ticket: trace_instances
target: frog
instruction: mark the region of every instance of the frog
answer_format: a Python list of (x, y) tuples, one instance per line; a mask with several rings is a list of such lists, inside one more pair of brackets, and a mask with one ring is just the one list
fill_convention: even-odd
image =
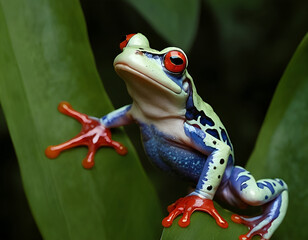
[[(256, 180), (248, 170), (234, 164), (234, 149), (226, 129), (218, 116), (210, 105), (199, 96), (193, 79), (188, 72), (188, 58), (182, 49), (175, 47), (168, 47), (160, 51), (151, 48), (148, 39), (141, 33), (126, 35), (120, 45), (121, 52), (114, 60), (114, 68), (117, 74), (124, 80), (128, 92), (132, 99), (132, 103), (111, 112), (100, 118), (92, 117), (86, 118), (96, 122), (95, 127), (98, 131), (120, 127), (130, 124), (136, 123), (140, 126), (141, 137), (145, 152), (152, 163), (162, 170), (179, 176), (193, 183), (195, 188), (190, 193), (176, 201), (168, 207), (169, 215), (162, 220), (162, 225), (166, 228), (170, 227), (178, 216), (182, 215), (178, 222), (179, 227), (188, 227), (191, 223), (191, 215), (196, 211), (205, 212), (212, 216), (218, 225), (223, 228), (228, 228), (228, 223), (218, 212), (213, 203), (214, 199), (233, 208), (241, 209), (262, 207), (262, 211), (259, 215), (250, 217), (234, 214), (231, 218), (233, 222), (246, 225), (249, 229), (248, 233), (238, 236), (240, 240), (250, 239), (256, 235), (260, 235), (262, 240), (269, 240), (284, 218), (288, 204), (288, 186), (281, 178)], [(112, 146), (120, 153), (126, 154), (126, 149), (119, 143), (112, 142)], [(63, 146), (59, 146), (55, 157)], [(97, 133), (92, 137), (97, 139)], [(71, 144), (76, 146), (76, 140)], [(93, 167), (93, 164), (83, 166)], [(71, 147), (66, 144), (65, 149)], [(49, 152), (54, 151), (49, 148)], [(93, 158), (94, 154), (89, 154)]]

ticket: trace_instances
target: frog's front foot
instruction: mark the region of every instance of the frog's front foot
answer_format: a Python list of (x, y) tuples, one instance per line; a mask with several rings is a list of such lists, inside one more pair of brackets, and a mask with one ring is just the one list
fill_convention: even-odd
[(201, 211), (209, 213), (215, 219), (217, 224), (221, 227), (223, 228), (227, 228), (228, 224), (226, 220), (222, 218), (215, 208), (212, 200), (200, 197), (196, 195), (189, 195), (185, 197), (178, 199), (175, 203), (171, 204), (168, 208), (169, 215), (165, 218), (163, 219), (162, 224), (165, 227), (169, 227), (172, 225), (173, 221), (178, 215), (183, 214), (182, 218), (178, 221), (179, 226), (183, 227), (187, 227), (190, 223), (190, 219), (191, 215), (194, 211)]
[(82, 164), (84, 168), (89, 169), (94, 166), (94, 156), (98, 148), (105, 146), (109, 146), (114, 148), (119, 155), (125, 155), (127, 152), (126, 148), (120, 143), (112, 140), (111, 137), (111, 133), (109, 129), (103, 126), (100, 122), (95, 119), (90, 118), (86, 115), (78, 112), (73, 109), (69, 103), (65, 102), (61, 102), (58, 107), (58, 110), (62, 113), (78, 120), (81, 124), (82, 128), (79, 134), (73, 138), (61, 144), (47, 147), (45, 151), (46, 156), (51, 159), (55, 158), (63, 151), (70, 148), (83, 145), (88, 147), (88, 152), (87, 157), (83, 159)]

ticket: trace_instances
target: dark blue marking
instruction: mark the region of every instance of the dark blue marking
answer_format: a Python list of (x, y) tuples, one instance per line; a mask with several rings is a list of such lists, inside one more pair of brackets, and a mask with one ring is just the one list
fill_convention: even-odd
[(259, 188), (264, 189), (264, 187), (267, 187), (271, 192), (273, 195), (275, 193), (274, 186), (273, 188), (272, 184), (267, 181), (263, 181), (265, 182), (263, 183), (258, 182), (257, 185)]
[[(193, 102), (193, 94), (191, 89), (190, 92), (190, 93), (186, 103), (186, 112), (185, 116), (187, 120), (193, 120), (193, 119), (197, 121), (200, 116), (200, 123), (204, 126), (208, 125), (209, 126), (213, 127), (215, 124), (213, 120), (205, 114), (203, 110), (202, 111), (198, 111)], [(219, 137), (218, 139), (220, 139)]]
[(233, 167), (232, 174), (231, 172), (229, 180), (231, 184), (231, 185), (235, 190), (239, 192), (246, 188), (245, 182), (250, 179), (248, 176), (244, 175), (239, 177), (239, 173), (240, 174), (243, 172), (247, 172), (246, 170), (240, 167)]
[(268, 199), (268, 196), (266, 194), (265, 199)]
[[(214, 121), (209, 117), (205, 115), (204, 111), (203, 110), (200, 112), (199, 113), (201, 117), (200, 119), (200, 123), (204, 126), (208, 125), (212, 127), (213, 126), (215, 125)], [(195, 120), (197, 120), (199, 116), (197, 116), (197, 119)]]
[(190, 91), (190, 93), (186, 103), (186, 114), (185, 116), (187, 120), (191, 120), (195, 119), (195, 116), (197, 116), (199, 112), (195, 107), (193, 102), (193, 98), (192, 91)]
[(227, 144), (230, 148), (232, 152), (233, 151), (230, 139), (229, 139), (225, 130), (226, 129), (224, 129), (220, 127), (222, 137), (223, 141), (227, 143)]
[(249, 180), (251, 178), (249, 177), (244, 175), (239, 177), (238, 177), (237, 181), (240, 181), (238, 182), (243, 183)]
[(218, 131), (215, 129), (208, 129), (205, 131), (214, 137), (218, 139), (220, 139)]
[(247, 183), (243, 183), (241, 186), (240, 190), (242, 191), (244, 189), (248, 187), (248, 184)]
[(191, 111), (186, 111), (186, 112), (185, 116), (187, 120), (191, 120), (194, 119), (194, 113)]
[(241, 176), (237, 179), (238, 183), (239, 181), (241, 185), (248, 181), (249, 179), (250, 181), (250, 177), (243, 175), (245, 176)]
[[(200, 120), (201, 125), (206, 126), (207, 122), (207, 119), (206, 118), (202, 118), (201, 116)], [(198, 117), (202, 115), (198, 114), (196, 117), (197, 119), (200, 118)], [(199, 116), (198, 116), (198, 115), (199, 115)]]
[(282, 187), (283, 185), (284, 187), (284, 182), (280, 179), (278, 181)]

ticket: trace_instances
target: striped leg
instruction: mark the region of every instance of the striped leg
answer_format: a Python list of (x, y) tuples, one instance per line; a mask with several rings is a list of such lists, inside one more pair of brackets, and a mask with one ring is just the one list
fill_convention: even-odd
[(245, 217), (233, 214), (232, 219), (234, 222), (243, 224), (249, 227), (249, 232), (239, 237), (240, 240), (249, 240), (255, 235), (260, 235), (262, 240), (268, 240), (281, 223), (286, 213), (288, 202), (288, 192), (286, 183), (280, 179), (267, 179), (256, 181), (248, 171), (240, 167), (234, 167), (230, 179), (229, 178), (231, 192), (234, 192), (245, 203), (252, 206), (263, 206), (263, 212), (260, 216), (254, 217)]

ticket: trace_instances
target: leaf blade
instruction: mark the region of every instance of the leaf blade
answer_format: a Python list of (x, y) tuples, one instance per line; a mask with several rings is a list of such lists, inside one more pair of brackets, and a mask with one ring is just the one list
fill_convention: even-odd
[[(104, 149), (98, 152), (96, 167), (91, 171), (83, 170), (80, 163), (86, 152), (83, 148), (63, 153), (58, 159), (51, 161), (44, 156), (44, 149), (51, 144), (56, 144), (68, 139), (78, 132), (80, 127), (77, 123), (56, 111), (57, 103), (63, 100), (70, 101), (76, 109), (89, 114), (100, 116), (113, 109), (105, 93), (98, 76), (86, 33), (85, 25), (78, 1), (46, 1), (39, 3), (32, 1), (15, 1), (0, 1), (1, 49), (0, 66), (0, 97), (19, 161), (25, 190), (33, 213), (44, 239), (122, 239), (129, 234), (141, 240), (146, 236), (155, 240), (159, 230), (160, 214), (157, 198), (151, 185), (146, 177), (131, 145), (121, 130), (115, 132), (114, 138), (124, 143), (131, 150), (126, 158), (117, 155), (112, 149)], [(123, 231), (117, 231), (120, 219), (124, 222), (120, 225)], [(130, 201), (126, 201), (124, 196), (130, 196)], [(130, 221), (133, 216), (136, 221)]]
[(305, 203), (308, 199), (308, 192), (305, 184), (308, 180), (307, 176), (308, 132), (308, 124), (307, 120), (308, 114), (308, 72), (307, 68), (308, 56), (308, 34), (306, 34), (293, 56), (284, 73), (275, 93), (262, 127), (255, 147), (247, 166), (249, 169), (253, 169), (253, 174), (259, 178), (264, 177), (278, 177), (284, 179), (289, 187), (289, 196), (290, 198), (288, 212), (281, 226), (273, 237), (273, 239), (285, 239), (305, 237), (307, 235), (304, 224), (305, 217), (308, 213), (308, 207)]
[(172, 45), (177, 46), (181, 48), (185, 51), (189, 51), (192, 45), (196, 35), (197, 31), (199, 16), (200, 4), (200, 0), (193, 0), (189, 1), (183, 0), (170, 0), (172, 1), (156, 0), (145, 1), (139, 0), (126, 0), (136, 8), (139, 12), (153, 27), (156, 31), (160, 34)]

